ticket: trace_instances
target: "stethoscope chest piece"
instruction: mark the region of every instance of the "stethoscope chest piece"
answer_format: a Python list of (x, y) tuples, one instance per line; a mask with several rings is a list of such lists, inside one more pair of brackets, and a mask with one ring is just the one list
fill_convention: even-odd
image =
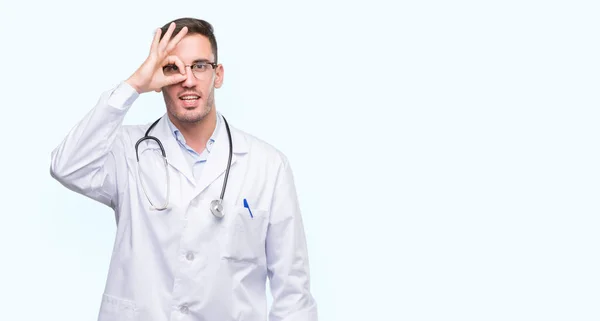
[(220, 200), (213, 200), (210, 204), (210, 209), (213, 215), (218, 218), (223, 218), (224, 216), (223, 208)]

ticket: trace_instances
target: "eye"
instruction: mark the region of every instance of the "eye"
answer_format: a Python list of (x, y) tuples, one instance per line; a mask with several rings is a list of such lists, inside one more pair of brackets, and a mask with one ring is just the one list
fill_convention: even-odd
[(197, 63), (193, 65), (192, 68), (199, 71), (203, 71), (207, 68), (207, 64), (203, 63)]
[(168, 65), (163, 68), (164, 73), (165, 72), (176, 72), (178, 71), (178, 67), (175, 65)]

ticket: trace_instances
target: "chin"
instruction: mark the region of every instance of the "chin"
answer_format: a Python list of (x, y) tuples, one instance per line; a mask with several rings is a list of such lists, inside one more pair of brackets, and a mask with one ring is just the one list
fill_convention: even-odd
[(176, 118), (181, 122), (188, 123), (193, 123), (198, 122), (205, 118), (209, 114), (210, 110), (209, 108), (205, 108), (201, 106), (195, 107), (183, 107), (179, 109), (175, 114), (174, 112)]

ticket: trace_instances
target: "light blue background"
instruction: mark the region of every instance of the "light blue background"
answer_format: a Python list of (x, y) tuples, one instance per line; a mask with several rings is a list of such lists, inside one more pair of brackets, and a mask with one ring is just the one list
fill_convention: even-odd
[[(63, 188), (49, 176), (50, 152), (95, 103), (101, 93), (129, 76), (145, 59), (155, 28), (179, 16), (203, 17), (214, 24), (225, 75), (225, 86), (216, 92), (217, 107), (231, 123), (275, 145), (289, 156), (296, 176), (309, 245), (313, 288), (322, 321), (377, 320), (599, 320), (600, 222), (599, 88), (600, 83), (599, 6), (596, 1), (305, 1), (293, 3), (270, 1), (14, 1), (0, 0), (0, 48), (2, 100), (2, 222), (0, 226), (0, 320), (95, 320), (104, 286), (115, 229), (111, 210)], [(126, 123), (148, 123), (165, 112), (161, 95), (152, 93), (141, 96), (128, 115)]]

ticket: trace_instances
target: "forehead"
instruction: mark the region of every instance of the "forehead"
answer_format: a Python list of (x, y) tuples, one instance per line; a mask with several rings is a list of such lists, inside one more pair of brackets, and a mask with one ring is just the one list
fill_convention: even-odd
[(199, 34), (193, 34), (191, 35), (187, 35), (183, 38), (181, 40), (174, 49), (171, 54), (175, 55), (181, 59), (185, 63), (190, 63), (196, 60), (203, 59), (211, 61), (215, 60), (213, 55), (210, 42), (207, 37)]

